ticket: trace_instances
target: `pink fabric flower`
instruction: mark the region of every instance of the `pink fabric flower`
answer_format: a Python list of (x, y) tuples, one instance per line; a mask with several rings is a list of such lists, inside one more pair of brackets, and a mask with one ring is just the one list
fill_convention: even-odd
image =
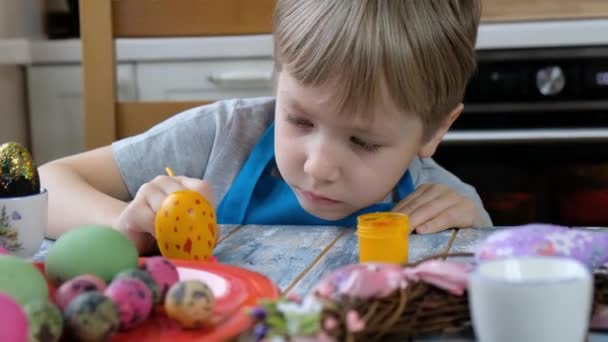
[(450, 292), (455, 295), (462, 295), (467, 287), (468, 283), (469, 274), (472, 269), (472, 265), (460, 262), (453, 262), (438, 260), (429, 260), (418, 265), (412, 268), (404, 268), (403, 274), (407, 280), (417, 282), (422, 281)]
[(287, 294), (286, 297), (288, 300), (293, 302), (300, 303), (302, 302), (302, 298), (299, 294), (292, 292), (291, 292)]
[(399, 266), (390, 264), (353, 264), (337, 269), (324, 278), (317, 286), (315, 290), (316, 295), (323, 298), (331, 298), (336, 299), (343, 295), (359, 298), (379, 298), (387, 296), (400, 287), (405, 286), (404, 279)]
[(332, 330), (337, 327), (339, 322), (338, 322), (336, 318), (332, 317), (326, 317), (323, 322), (323, 328), (326, 330)]
[(591, 320), (590, 325), (591, 328), (600, 329), (607, 329), (608, 327), (608, 307), (603, 305), (598, 307), (598, 308), (594, 313)]
[(346, 315), (346, 326), (348, 331), (353, 332), (359, 332), (364, 330), (365, 328), (365, 322), (362, 320), (357, 312), (353, 310), (349, 310)]

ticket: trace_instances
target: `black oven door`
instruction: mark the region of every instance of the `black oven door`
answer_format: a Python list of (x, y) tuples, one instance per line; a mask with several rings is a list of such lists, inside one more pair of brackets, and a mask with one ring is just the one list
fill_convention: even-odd
[(580, 48), (479, 52), (479, 70), (471, 81), (465, 97), (465, 111), (455, 123), (434, 157), (440, 164), (477, 189), (495, 225), (513, 225), (534, 222), (543, 222), (567, 225), (608, 226), (608, 47)]

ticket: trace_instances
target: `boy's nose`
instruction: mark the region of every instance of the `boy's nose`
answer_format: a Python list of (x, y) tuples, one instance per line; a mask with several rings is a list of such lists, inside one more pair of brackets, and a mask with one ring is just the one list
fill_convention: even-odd
[(304, 165), (304, 171), (318, 182), (334, 182), (340, 177), (340, 170), (337, 158), (326, 151), (325, 152), (321, 149), (316, 149), (308, 155)]

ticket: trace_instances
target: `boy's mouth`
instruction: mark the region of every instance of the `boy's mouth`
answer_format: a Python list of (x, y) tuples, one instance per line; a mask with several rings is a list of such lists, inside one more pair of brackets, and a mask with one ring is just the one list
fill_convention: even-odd
[(324, 205), (332, 204), (336, 204), (341, 202), (314, 192), (304, 190), (300, 188), (296, 187), (296, 191), (300, 193), (304, 198), (310, 202), (317, 204), (326, 204)]

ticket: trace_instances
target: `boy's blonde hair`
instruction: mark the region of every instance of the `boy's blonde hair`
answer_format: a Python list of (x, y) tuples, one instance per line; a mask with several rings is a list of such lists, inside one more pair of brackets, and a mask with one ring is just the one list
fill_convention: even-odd
[(277, 71), (285, 69), (297, 80), (306, 86), (319, 86), (330, 80), (337, 80), (336, 99), (343, 113), (356, 109), (368, 109), (379, 100), (379, 89), (383, 88), (387, 90), (392, 101), (405, 111), (414, 112), (423, 122), (425, 140), (429, 139), (446, 117), (462, 100), (467, 83), (476, 66), (475, 52), (474, 48), (480, 16), (480, 0), (278, 0), (274, 15), (275, 60)]

